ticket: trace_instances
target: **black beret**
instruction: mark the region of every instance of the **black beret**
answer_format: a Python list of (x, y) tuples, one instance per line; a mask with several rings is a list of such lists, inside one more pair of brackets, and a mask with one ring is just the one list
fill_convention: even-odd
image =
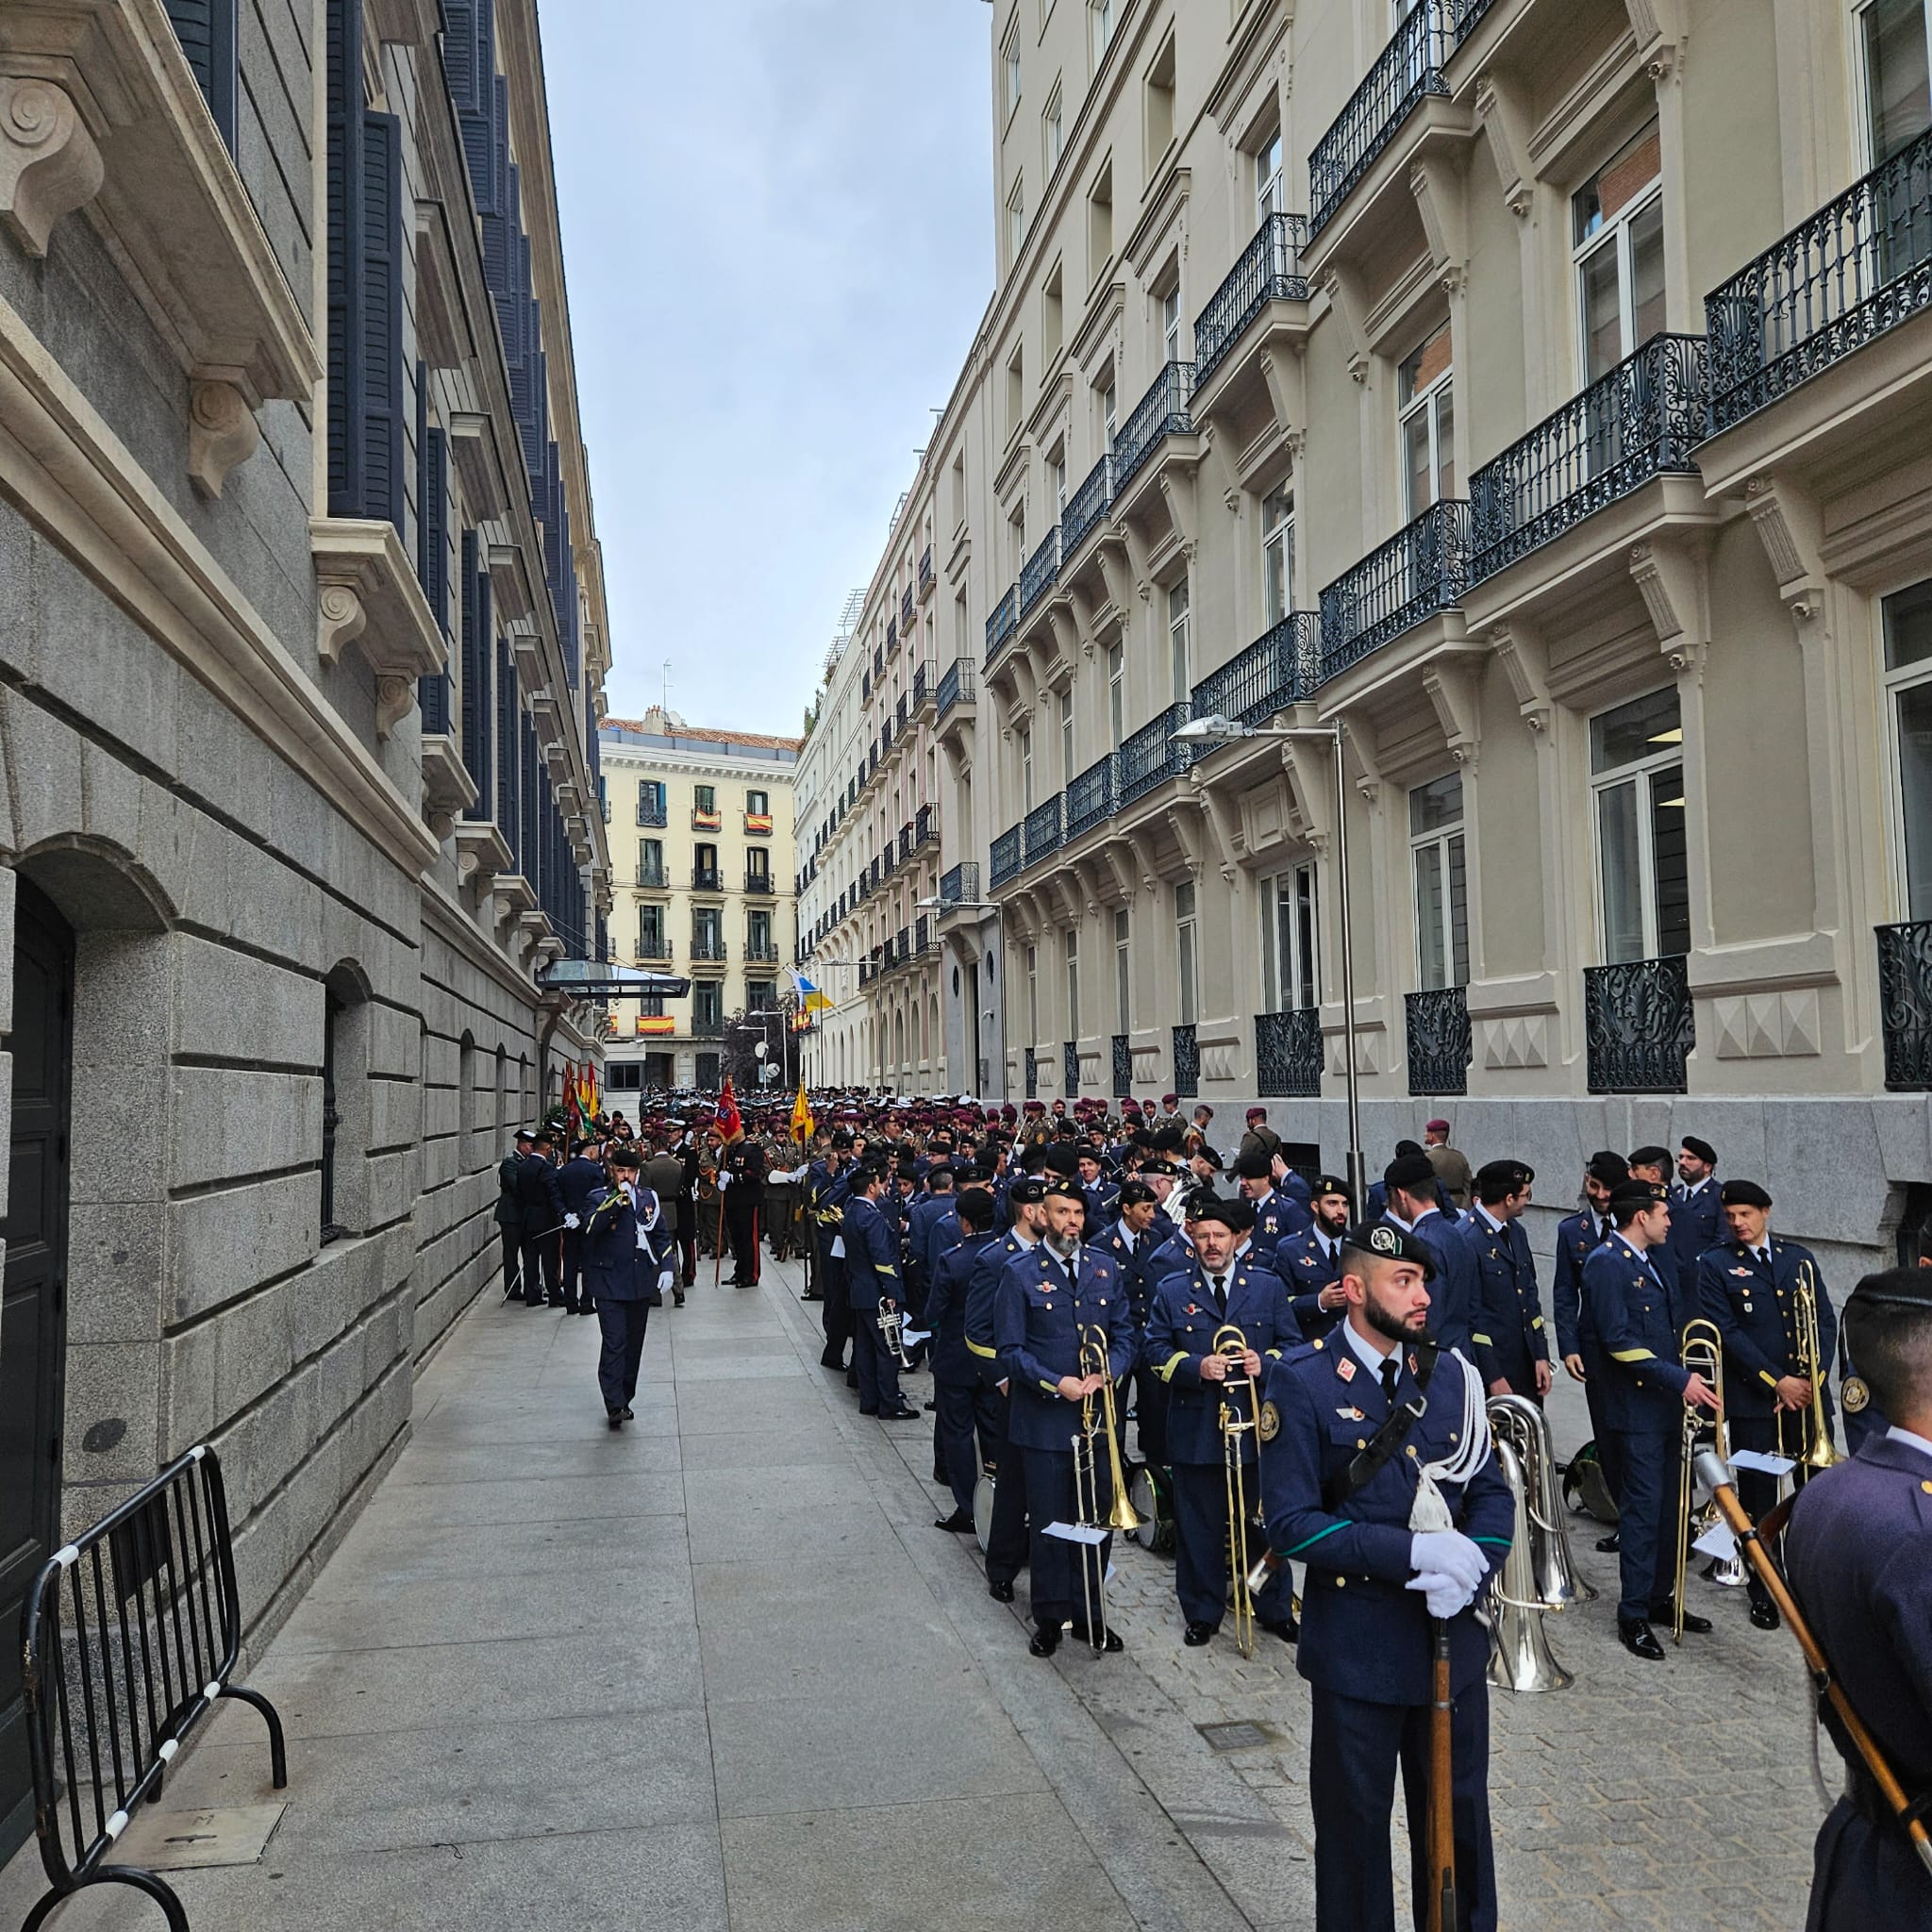
[(1271, 1174), (1271, 1158), (1266, 1152), (1258, 1148), (1239, 1156), (1235, 1164), (1235, 1173), (1241, 1179), (1263, 1178)]
[(1384, 1178), (1386, 1187), (1407, 1191), (1422, 1188), (1433, 1183), (1437, 1173), (1425, 1155), (1417, 1152), (1400, 1155), (1385, 1168)]
[(1613, 1189), (1628, 1179), (1628, 1166), (1622, 1156), (1607, 1150), (1600, 1150), (1591, 1156), (1586, 1167), (1586, 1174), (1605, 1188)]
[(1045, 1197), (1046, 1186), (1035, 1176), (1027, 1175), (1016, 1180), (1008, 1191), (1008, 1203), (1022, 1205), (1039, 1203)]
[(1648, 1209), (1669, 1199), (1667, 1190), (1658, 1183), (1626, 1178), (1611, 1190), (1608, 1204), (1613, 1216), (1621, 1221), (1624, 1216)]
[(1437, 1271), (1433, 1255), (1426, 1244), (1411, 1233), (1388, 1221), (1359, 1224), (1344, 1237), (1343, 1247), (1385, 1258), (1405, 1260), (1422, 1267), (1425, 1280), (1433, 1279)]
[(1183, 1144), (1182, 1131), (1177, 1127), (1170, 1125), (1159, 1128), (1155, 1136), (1154, 1144), (1157, 1150), (1167, 1152), (1178, 1152)]
[(1737, 1204), (1767, 1211), (1773, 1205), (1773, 1198), (1761, 1185), (1749, 1179), (1732, 1179), (1722, 1184), (1720, 1194), (1720, 1205), (1727, 1207)]
[(853, 1145), (853, 1136), (848, 1129), (841, 1127), (833, 1130), (830, 1142), (832, 1148), (836, 1150), (847, 1150)]
[(1421, 1144), (1410, 1139), (1402, 1139), (1395, 1142), (1394, 1153), (1397, 1158), (1424, 1153)]
[(1322, 1174), (1314, 1181), (1310, 1189), (1310, 1200), (1336, 1195), (1352, 1200), (1352, 1192), (1349, 1182), (1345, 1178), (1333, 1174)]
[(1116, 1207), (1123, 1208), (1156, 1200), (1155, 1191), (1143, 1182), (1132, 1178), (1122, 1183)]
[(1487, 1198), (1497, 1197), (1488, 1193), (1488, 1190), (1498, 1189), (1507, 1193), (1514, 1193), (1534, 1181), (1534, 1171), (1523, 1161), (1511, 1158), (1502, 1158), (1486, 1162), (1477, 1172), (1474, 1177), (1479, 1192)]
[(1717, 1163), (1716, 1150), (1710, 1143), (1697, 1137), (1686, 1134), (1680, 1138), (1680, 1147), (1706, 1164), (1714, 1167)]
[(1660, 1145), (1649, 1144), (1632, 1150), (1628, 1158), (1628, 1165), (1633, 1168), (1641, 1165), (1668, 1168), (1671, 1164), (1672, 1158), (1668, 1149)]
[(1237, 1234), (1246, 1231), (1253, 1225), (1254, 1217), (1251, 1204), (1240, 1197), (1223, 1198), (1205, 1189), (1190, 1196), (1186, 1209), (1186, 1219), (1191, 1222), (1214, 1222), (1224, 1225)]
[(635, 1171), (641, 1166), (641, 1154), (635, 1146), (627, 1143), (617, 1143), (610, 1148), (606, 1156), (608, 1165)]
[(952, 1179), (955, 1175), (955, 1169), (949, 1164), (941, 1160), (928, 1168), (926, 1177), (929, 1183), (942, 1177)]
[(1203, 1142), (1191, 1151), (1190, 1158), (1203, 1160), (1215, 1172), (1221, 1171), (1224, 1164), (1218, 1153), (1210, 1146)]
[(1894, 1268), (1862, 1277), (1845, 1302), (1844, 1312), (1870, 1307), (1906, 1308), (1932, 1314), (1932, 1268)]
[(1062, 1178), (1057, 1178), (1043, 1188), (1041, 1199), (1063, 1199), (1085, 1205), (1086, 1198), (1077, 1186)]
[(1076, 1174), (1080, 1150), (1069, 1142), (1056, 1141), (1048, 1144), (1045, 1150), (1045, 1167), (1049, 1173), (1067, 1178)]

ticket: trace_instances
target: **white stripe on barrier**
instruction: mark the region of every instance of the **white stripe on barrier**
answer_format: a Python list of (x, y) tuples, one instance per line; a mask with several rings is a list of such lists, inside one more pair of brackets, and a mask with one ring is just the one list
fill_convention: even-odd
[(216, 1679), (204, 1687), (203, 1696), (211, 1702), (218, 1697), (223, 1688), (220, 1680)]
[(53, 1559), (63, 1568), (70, 1567), (77, 1561), (80, 1552), (77, 1546), (70, 1544), (55, 1552)]
[(179, 1749), (179, 1740), (172, 1739), (161, 1741), (158, 1748), (158, 1754), (163, 1763), (170, 1761)]
[(124, 1810), (117, 1810), (107, 1822), (106, 1829), (108, 1837), (111, 1840), (118, 1840), (130, 1822), (128, 1813)]
[(206, 1445), (195, 1445), (189, 1453), (192, 1459), (198, 1461), (204, 1457), (208, 1452)]

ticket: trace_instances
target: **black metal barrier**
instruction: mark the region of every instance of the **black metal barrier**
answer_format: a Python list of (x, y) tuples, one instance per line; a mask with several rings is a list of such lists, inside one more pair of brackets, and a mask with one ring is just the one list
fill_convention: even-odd
[(122, 1883), (142, 1890), (160, 1905), (172, 1932), (189, 1932), (189, 1919), (175, 1892), (151, 1871), (103, 1862), (128, 1825), (134, 1806), (158, 1797), (165, 1773), (190, 1732), (223, 1696), (240, 1699), (259, 1710), (268, 1725), (274, 1787), (287, 1784), (285, 1741), (280, 1718), (266, 1697), (228, 1681), (238, 1660), (242, 1629), (231, 1533), (220, 1464), (213, 1450), (197, 1445), (42, 1566), (23, 1607), (25, 1701), (38, 1840), (51, 1889), (34, 1905), (20, 1932), (35, 1932), (60, 1902), (90, 1883)]

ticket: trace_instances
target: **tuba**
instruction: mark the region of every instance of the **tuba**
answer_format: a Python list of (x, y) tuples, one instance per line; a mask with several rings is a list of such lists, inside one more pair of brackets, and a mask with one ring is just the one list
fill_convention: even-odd
[[(1524, 1694), (1568, 1689), (1574, 1677), (1553, 1657), (1543, 1627), (1543, 1611), (1564, 1606), (1547, 1603), (1540, 1596), (1530, 1490), (1537, 1478), (1526, 1467), (1516, 1447), (1525, 1440), (1513, 1416), (1499, 1425), (1492, 1421), (1493, 1454), (1515, 1504), (1512, 1542), (1500, 1570), (1489, 1581), (1488, 1597), (1492, 1644), (1488, 1677), (1499, 1688)], [(1512, 1396), (1491, 1400), (1491, 1416), (1499, 1404), (1522, 1400)]]
[[(1243, 1657), (1253, 1657), (1256, 1646), (1254, 1591), (1248, 1580), (1247, 1528), (1250, 1515), (1243, 1456), (1244, 1439), (1256, 1430), (1255, 1382), (1244, 1372), (1237, 1377), (1232, 1370), (1244, 1359), (1249, 1345), (1242, 1329), (1226, 1324), (1215, 1331), (1209, 1350), (1228, 1362), (1231, 1370), (1221, 1385), (1219, 1414), (1225, 1482), (1229, 1573), (1232, 1580), (1232, 1608), (1236, 1647)], [(1248, 1391), (1249, 1400), (1245, 1414), (1237, 1395), (1241, 1390)]]
[(1524, 1476), (1536, 1598), (1543, 1609), (1559, 1612), (1569, 1607), (1594, 1599), (1598, 1592), (1577, 1571), (1569, 1539), (1557, 1469), (1547, 1417), (1533, 1401), (1513, 1393), (1491, 1398), (1486, 1405), (1493, 1440), (1508, 1443)]

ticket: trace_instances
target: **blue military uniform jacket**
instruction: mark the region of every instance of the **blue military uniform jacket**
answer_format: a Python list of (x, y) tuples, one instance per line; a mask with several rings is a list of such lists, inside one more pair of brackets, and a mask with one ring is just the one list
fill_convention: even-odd
[(1594, 1374), (1601, 1359), (1583, 1297), (1584, 1268), (1591, 1255), (1612, 1232), (1607, 1220), (1602, 1220), (1588, 1207), (1558, 1223), (1553, 1280), (1553, 1308), (1559, 1357), (1579, 1356), (1588, 1374)]
[(907, 1239), (908, 1254), (917, 1283), (930, 1285), (935, 1256), (934, 1230), (938, 1224), (953, 1211), (955, 1195), (948, 1193), (924, 1194), (914, 1199), (908, 1217)]
[[(1411, 1231), (1430, 1251), (1437, 1268), (1429, 1285), (1429, 1329), (1444, 1349), (1457, 1348), (1474, 1362), (1478, 1354), (1473, 1336), (1481, 1295), (1474, 1258), (1454, 1224), (1441, 1214), (1425, 1214)], [(1403, 1224), (1387, 1216), (1392, 1226)]]
[(997, 1235), (979, 1250), (969, 1277), (965, 1304), (964, 1335), (968, 1350), (979, 1364), (981, 1376), (990, 1384), (996, 1384), (1005, 1377), (994, 1341), (994, 1312), (998, 1285), (1007, 1265), (1016, 1257), (1031, 1251), (1033, 1245), (1010, 1230)]
[(1533, 1389), (1533, 1363), (1550, 1359), (1549, 1340), (1529, 1242), (1519, 1219), (1493, 1227), (1479, 1205), (1463, 1215), (1454, 1229), (1474, 1258), (1478, 1278), (1479, 1304), (1473, 1338), (1486, 1386), (1501, 1376), (1520, 1392)]
[(1279, 1191), (1272, 1192), (1257, 1204), (1251, 1240), (1254, 1250), (1265, 1260), (1272, 1257), (1281, 1242), (1304, 1233), (1313, 1226), (1313, 1217), (1308, 1208)]
[(899, 1272), (900, 1240), (897, 1221), (877, 1203), (861, 1194), (846, 1200), (841, 1225), (849, 1299), (854, 1307), (874, 1311), (881, 1300), (905, 1301)]
[(1589, 1257), (1584, 1269), (1584, 1299), (1602, 1358), (1601, 1412), (1607, 1427), (1642, 1430), (1680, 1419), (1689, 1373), (1680, 1362), (1682, 1323), (1668, 1284), (1621, 1233), (1615, 1232)]
[(664, 1224), (656, 1193), (641, 1185), (635, 1190), (636, 1207), (623, 1188), (603, 1188), (593, 1194), (583, 1224), (581, 1271), (584, 1288), (593, 1300), (641, 1301), (654, 1307), (662, 1305), (658, 1277), (675, 1254), (675, 1243)]
[(1670, 1206), (1674, 1237), (1683, 1230), (1679, 1252), (1694, 1258), (1720, 1242), (1724, 1236), (1720, 1185), (1713, 1175), (1693, 1193), (1679, 1184), (1672, 1188)]
[(598, 1162), (580, 1156), (568, 1160), (557, 1171), (556, 1179), (564, 1210), (582, 1218), (588, 1213), (592, 1197), (606, 1183), (605, 1170)]
[[(1424, 1396), (1426, 1407), (1402, 1446), (1361, 1490), (1331, 1510), (1324, 1488), (1339, 1481), (1390, 1414), (1378, 1377), (1356, 1357), (1344, 1333), (1284, 1357), (1265, 1376), (1259, 1476), (1271, 1546), (1279, 1557), (1307, 1564), (1297, 1665), (1302, 1676), (1344, 1695), (1371, 1703), (1422, 1705), (1431, 1696), (1433, 1639), (1424, 1597), (1405, 1588), (1413, 1574), (1409, 1523), (1421, 1464), (1454, 1455), (1463, 1422), (1462, 1365), (1444, 1353)], [(1441, 1485), (1457, 1527), (1482, 1546), (1492, 1570), (1499, 1566), (1513, 1534), (1513, 1501), (1491, 1455), (1466, 1485)], [(1452, 1689), (1458, 1695), (1484, 1676), (1491, 1640), (1470, 1607), (1450, 1622)], [(1394, 1396), (1399, 1407), (1418, 1392), (1416, 1353), (1405, 1346)]]
[[(1217, 1311), (1208, 1273), (1198, 1260), (1188, 1274), (1168, 1274), (1156, 1291), (1143, 1345), (1143, 1359), (1171, 1389), (1166, 1427), (1169, 1463), (1219, 1466), (1224, 1459), (1220, 1420), (1224, 1385), (1202, 1378), (1201, 1362), (1212, 1350), (1213, 1335), (1224, 1324), (1239, 1328), (1253, 1350), (1268, 1361), (1301, 1342), (1285, 1285), (1265, 1261), (1236, 1255), (1226, 1272), (1226, 1313)], [(1243, 1438), (1243, 1460), (1253, 1460), (1253, 1432)]]
[(850, 1192), (850, 1165), (835, 1173), (828, 1161), (822, 1159), (813, 1163), (808, 1173), (808, 1183), (810, 1209), (823, 1244), (827, 1245), (841, 1232), (843, 1206)]
[(1079, 1373), (1080, 1329), (1096, 1325), (1107, 1338), (1108, 1374), (1117, 1381), (1133, 1363), (1138, 1339), (1124, 1282), (1113, 1257), (1082, 1244), (1070, 1269), (1043, 1242), (1008, 1261), (1000, 1275), (994, 1301), (994, 1339), (1000, 1368), (1010, 1385), (1008, 1441), (1023, 1448), (1070, 1453), (1080, 1409), (1057, 1392), (1059, 1378)]
[(935, 1262), (924, 1319), (932, 1335), (930, 1360), (936, 1379), (957, 1386), (972, 1386), (980, 1379), (977, 1362), (966, 1341), (967, 1304), (970, 1280), (981, 1253), (998, 1240), (990, 1233), (964, 1236), (941, 1252)]
[(1339, 1241), (1333, 1243), (1336, 1252), (1331, 1255), (1324, 1238), (1312, 1224), (1305, 1233), (1283, 1241), (1274, 1252), (1274, 1267), (1291, 1296), (1291, 1308), (1303, 1340), (1310, 1341), (1328, 1333), (1341, 1317), (1341, 1310), (1323, 1308), (1320, 1299), (1321, 1291), (1340, 1280)]
[(1717, 1324), (1724, 1340), (1725, 1409), (1734, 1417), (1766, 1418), (1774, 1415), (1775, 1384), (1782, 1375), (1802, 1374), (1798, 1351), (1800, 1267), (1808, 1263), (1816, 1299), (1819, 1365), (1829, 1407), (1829, 1371), (1836, 1350), (1837, 1320), (1814, 1257), (1803, 1246), (1767, 1232), (1769, 1265), (1745, 1245), (1727, 1240), (1707, 1251), (1700, 1260), (1697, 1280), (1698, 1312)]

